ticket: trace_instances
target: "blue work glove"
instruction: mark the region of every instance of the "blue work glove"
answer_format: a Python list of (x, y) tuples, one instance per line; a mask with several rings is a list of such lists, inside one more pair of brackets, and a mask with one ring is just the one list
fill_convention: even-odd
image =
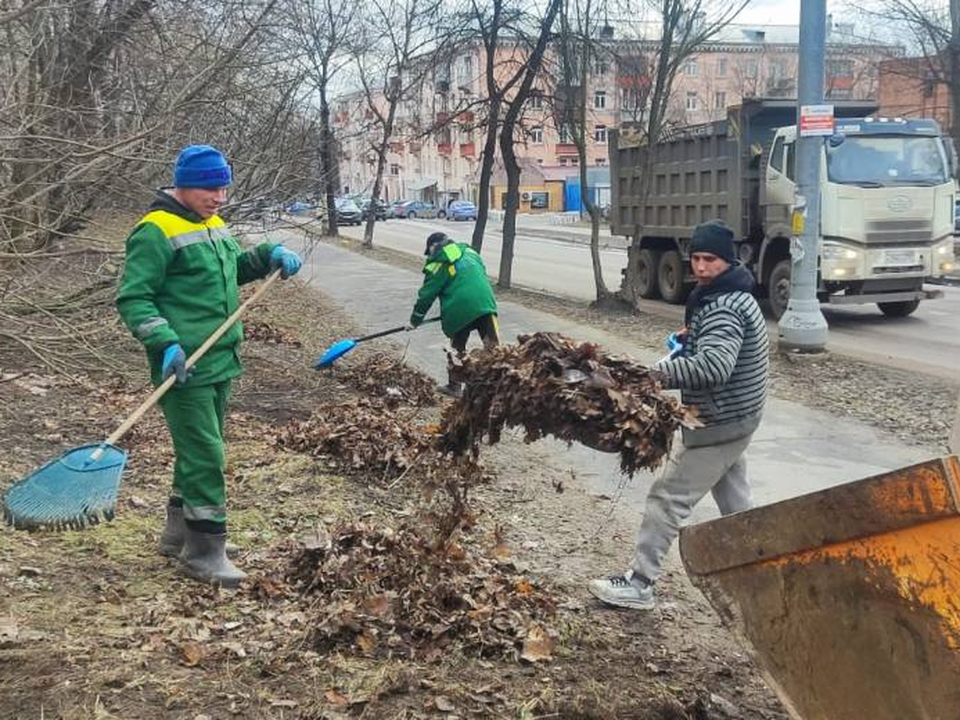
[(413, 313), (410, 318), (410, 325), (414, 328), (419, 327), (423, 323), (424, 317), (416, 313)]
[(172, 375), (176, 375), (176, 383), (180, 385), (185, 384), (192, 370), (188, 373), (186, 366), (187, 357), (183, 349), (180, 344), (175, 343), (167, 347), (163, 352), (161, 368), (161, 372), (162, 380), (166, 380)]
[(269, 258), (272, 271), (281, 268), (281, 279), (286, 279), (298, 273), (302, 263), (299, 256), (294, 252), (281, 245), (276, 245), (271, 252)]
[(670, 352), (670, 357), (671, 359), (681, 354), (686, 343), (687, 338), (686, 333), (679, 333), (675, 332), (670, 334), (666, 340), (665, 344)]

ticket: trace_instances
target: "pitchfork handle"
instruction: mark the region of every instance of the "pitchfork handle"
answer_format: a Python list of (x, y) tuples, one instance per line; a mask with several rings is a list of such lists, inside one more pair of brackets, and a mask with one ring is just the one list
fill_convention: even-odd
[[(186, 361), (186, 369), (193, 367), (208, 350), (220, 339), (251, 305), (261, 297), (265, 292), (280, 276), (282, 270), (278, 269), (269, 275), (251, 297), (241, 304), (235, 312), (228, 317)], [(103, 453), (105, 446), (114, 444), (120, 440), (143, 415), (157, 403), (160, 399), (173, 385), (177, 381), (174, 375), (165, 380), (104, 442), (91, 456), (88, 462), (95, 462)]]

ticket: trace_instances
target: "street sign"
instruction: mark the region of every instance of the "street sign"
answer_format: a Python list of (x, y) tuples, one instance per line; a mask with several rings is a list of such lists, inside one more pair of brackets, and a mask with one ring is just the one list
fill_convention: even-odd
[(824, 136), (831, 136), (834, 132), (834, 106), (830, 104), (820, 105), (801, 105), (799, 129), (801, 137)]

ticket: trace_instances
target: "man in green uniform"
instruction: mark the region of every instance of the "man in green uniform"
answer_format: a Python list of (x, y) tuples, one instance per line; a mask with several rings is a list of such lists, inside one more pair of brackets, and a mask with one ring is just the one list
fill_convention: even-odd
[[(499, 345), (498, 308), (492, 287), (487, 277), (485, 266), (480, 256), (467, 243), (457, 243), (441, 232), (435, 232), (427, 238), (425, 254), (427, 258), (423, 267), (424, 279), (410, 321), (413, 327), (419, 326), (435, 300), (439, 297), (442, 329), (459, 355), (464, 353), (470, 333), (477, 329), (485, 348)], [(438, 389), (441, 393), (458, 398), (462, 391), (461, 384), (448, 378), (448, 384)]]
[(240, 322), (235, 323), (188, 373), (185, 360), (239, 307), (239, 285), (262, 278), (278, 267), (284, 279), (298, 272), (300, 257), (281, 245), (265, 243), (246, 251), (218, 214), (233, 177), (225, 157), (212, 146), (198, 145), (185, 147), (176, 161), (173, 187), (159, 190), (146, 215), (138, 223), (126, 241), (126, 261), (117, 297), (117, 307), (124, 323), (145, 348), (154, 385), (175, 374), (177, 384), (160, 400), (176, 454), (172, 492), (167, 507), (167, 522), (160, 542), (160, 553), (177, 558), (180, 571), (195, 579), (234, 588), (245, 575), (227, 558), (223, 428), (232, 379), (243, 373), (239, 353), (243, 332)]

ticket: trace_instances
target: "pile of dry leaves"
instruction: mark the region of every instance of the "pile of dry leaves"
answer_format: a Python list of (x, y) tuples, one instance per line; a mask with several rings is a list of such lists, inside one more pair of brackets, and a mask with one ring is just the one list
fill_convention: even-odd
[(436, 454), (431, 447), (432, 438), (422, 429), (396, 409), (379, 399), (362, 398), (357, 401), (329, 406), (304, 421), (292, 420), (279, 431), (277, 441), (279, 446), (310, 455), (326, 461), (327, 465), (345, 472), (362, 472), (368, 476), (376, 472), (383, 480), (391, 480), (406, 472), (427, 453)]
[(301, 347), (301, 343), (297, 338), (295, 334), (288, 331), (277, 328), (263, 321), (249, 320), (244, 322), (243, 326), (245, 339), (250, 340), (255, 340), (269, 344), (278, 345), (284, 344), (296, 347)]
[(649, 369), (629, 359), (604, 355), (595, 343), (579, 343), (553, 332), (518, 337), (518, 344), (501, 346), (490, 351), (472, 353), (461, 360), (450, 357), (452, 378), (467, 383), (464, 398), (445, 409), (441, 427), (444, 451), (478, 454), (480, 441), (486, 436), (491, 444), (498, 442), (504, 427), (523, 426), (528, 443), (550, 434), (567, 442), (577, 441), (598, 450), (619, 453), (622, 471), (629, 474), (658, 466), (669, 453), (674, 432), (680, 424), (696, 425), (695, 413), (665, 393)]
[(403, 525), (396, 529), (369, 523), (340, 526), (331, 533), (321, 530), (311, 533), (291, 555), (285, 577), (278, 580), (281, 587), (309, 603), (310, 638), (319, 651), (350, 648), (367, 655), (431, 658), (454, 647), (474, 656), (519, 658), (532, 661), (550, 658), (554, 640), (546, 624), (556, 613), (555, 603), (514, 568), (500, 539), (487, 555), (452, 541), (439, 546), (415, 527)]
[(421, 372), (403, 363), (401, 358), (382, 353), (374, 353), (364, 357), (362, 363), (357, 363), (343, 367), (335, 365), (336, 377), (360, 392), (375, 397), (379, 397), (391, 402), (403, 402), (417, 406), (436, 405), (436, 385), (433, 379)]

